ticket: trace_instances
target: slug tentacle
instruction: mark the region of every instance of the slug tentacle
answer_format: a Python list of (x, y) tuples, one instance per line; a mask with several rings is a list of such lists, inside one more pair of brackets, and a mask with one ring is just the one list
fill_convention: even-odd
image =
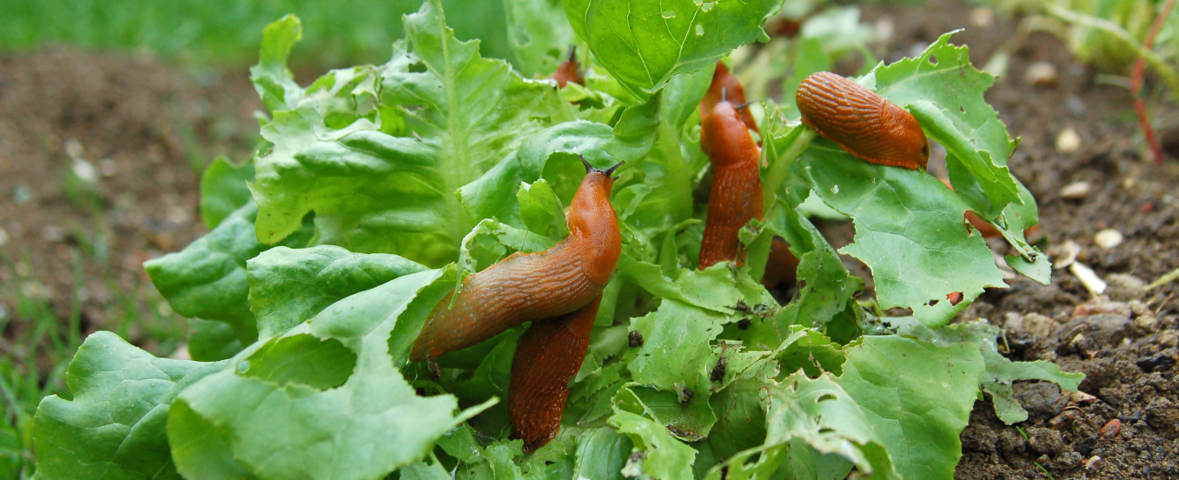
[(564, 88), (568, 82), (584, 85), (584, 78), (576, 58), (576, 47), (575, 45), (570, 48), (567, 59), (560, 64), (556, 70), (550, 77), (557, 82), (559, 88)]
[(452, 302), (453, 292), (436, 305), (414, 345), (410, 357), (414, 360), (434, 359), (447, 352), (467, 347), (524, 322), (558, 317), (580, 309), (601, 293), (616, 266), (620, 254), (621, 240), (615, 213), (609, 201), (613, 181), (607, 173), (595, 169), (587, 173), (574, 197), (566, 217), (570, 233), (568, 237), (548, 250), (532, 253), (516, 253), (465, 279), (462, 288)]
[(710, 87), (699, 106), (702, 119), (710, 114), (717, 104), (726, 102), (741, 106), (735, 107), (739, 114), (741, 120), (748, 129), (759, 132), (758, 126), (748, 109), (743, 108), (749, 104), (743, 87), (737, 78), (733, 76), (723, 62), (718, 61)]
[(912, 169), (925, 169), (929, 154), (928, 141), (915, 117), (907, 111), (854, 81), (830, 72), (819, 72), (804, 78), (796, 92), (796, 102), (802, 115), (802, 122), (853, 155), (873, 163)]
[(590, 333), (599, 308), (600, 295), (578, 310), (558, 318), (534, 322), (520, 338), (512, 363), (508, 400), (509, 416), (514, 436), (523, 439), (525, 452), (532, 452), (552, 439), (557, 434), (568, 393), (568, 385), (577, 373), (588, 350)]

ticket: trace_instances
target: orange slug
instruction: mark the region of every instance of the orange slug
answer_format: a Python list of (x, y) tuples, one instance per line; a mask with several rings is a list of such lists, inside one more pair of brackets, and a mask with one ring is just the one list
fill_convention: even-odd
[(790, 285), (795, 284), (799, 262), (790, 250), (786, 242), (780, 237), (775, 236), (772, 241), (771, 249), (761, 283), (769, 289), (781, 284)]
[[(738, 79), (732, 75), (723, 62), (718, 61), (710, 87), (699, 106), (702, 119), (710, 114), (718, 103), (726, 101), (738, 105), (743, 105), (747, 103), (745, 92)], [(738, 114), (748, 129), (759, 132), (758, 127), (748, 108), (737, 107)]]
[(435, 306), (409, 356), (414, 360), (434, 359), (444, 353), (473, 345), (507, 329), (528, 321), (554, 318), (580, 309), (599, 295), (616, 267), (621, 248), (620, 233), (616, 215), (609, 201), (613, 180), (610, 175), (621, 163), (605, 170), (594, 169), (582, 159), (587, 171), (565, 216), (570, 234), (555, 246), (541, 252), (527, 253), (517, 252), (481, 271), (468, 276), (456, 297), (453, 291)]
[(560, 64), (556, 70), (550, 77), (557, 82), (559, 88), (564, 88), (569, 81), (580, 85), (584, 85), (584, 79), (576, 58), (576, 45), (570, 48), (567, 59)]
[[(973, 211), (967, 210), (964, 214), (964, 219), (967, 223), (981, 234), (985, 238), (990, 238), (1000, 235), (999, 230), (991, 224), (983, 219)], [(942, 177), (938, 179), (948, 188), (952, 191), (954, 190), (948, 178)]]
[(735, 260), (738, 265), (743, 264), (743, 252), (739, 252), (738, 232), (750, 219), (763, 217), (763, 200), (758, 167), (759, 149), (733, 104), (727, 101), (715, 103), (709, 114), (702, 118), (701, 145), (710, 160), (714, 176), (709, 198), (707, 217), (699, 258), (699, 267), (704, 268), (721, 261)]
[(509, 416), (514, 436), (523, 439), (525, 452), (530, 453), (545, 444), (555, 436), (558, 430), (568, 394), (568, 384), (578, 372), (588, 350), (590, 334), (601, 300), (599, 296), (580, 309), (555, 319), (534, 321), (526, 332), (521, 336), (512, 362), (508, 400)]
[(914, 169), (925, 169), (929, 154), (928, 141), (916, 118), (909, 112), (853, 81), (831, 72), (818, 72), (803, 79), (796, 92), (796, 102), (802, 115), (802, 122), (853, 155), (872, 163)]

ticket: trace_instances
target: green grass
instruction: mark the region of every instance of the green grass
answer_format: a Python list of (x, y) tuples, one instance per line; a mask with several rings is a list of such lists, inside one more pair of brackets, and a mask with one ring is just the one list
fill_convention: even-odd
[[(316, 65), (340, 66), (356, 63), (380, 63), (389, 56), (391, 43), (401, 36), (401, 16), (418, 8), (421, 0), (342, 0), (334, 2), (321, 2), (310, 0), (148, 0), (144, 2), (114, 2), (94, 0), (0, 0), (0, 51), (27, 51), (48, 44), (67, 44), (97, 49), (140, 50), (152, 52), (165, 58), (201, 64), (236, 64), (254, 62), (263, 26), (287, 13), (297, 14), (303, 22), (304, 38), (294, 57)], [(483, 55), (507, 57), (503, 5), (500, 1), (449, 0), (444, 2), (448, 11), (462, 12), (449, 19), (460, 38), (483, 38)]]

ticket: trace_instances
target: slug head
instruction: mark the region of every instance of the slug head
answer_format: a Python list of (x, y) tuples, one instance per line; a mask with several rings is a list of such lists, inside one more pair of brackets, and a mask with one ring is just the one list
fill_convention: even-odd
[(739, 115), (738, 111), (733, 103), (727, 102), (720, 102), (713, 107), (709, 115), (703, 117), (701, 123), (701, 148), (709, 157), (714, 166), (726, 166), (757, 159), (759, 150), (746, 125)]
[(882, 117), (886, 119), (884, 123), (890, 131), (887, 137), (893, 140), (880, 153), (880, 163), (912, 169), (925, 169), (927, 165), (929, 156), (929, 147), (928, 140), (916, 118), (909, 112), (889, 101), (885, 100), (882, 110)]
[(565, 87), (568, 82), (584, 85), (584, 79), (578, 63), (576, 59), (576, 44), (570, 48), (567, 59), (560, 64), (555, 72), (549, 77), (557, 82), (559, 88)]
[[(718, 103), (730, 102), (737, 104), (748, 105), (745, 92), (738, 79), (732, 75), (723, 62), (718, 61), (711, 84), (699, 106), (702, 119), (710, 114)], [(757, 125), (750, 112), (743, 108), (737, 108), (739, 116), (749, 130), (759, 131)]]
[(593, 168), (583, 158), (582, 161), (588, 170), (572, 201), (565, 218), (570, 232), (569, 241), (580, 242), (577, 248), (585, 248), (584, 257), (588, 274), (604, 284), (612, 273), (620, 255), (621, 241), (617, 218), (610, 201), (613, 179), (611, 175), (622, 163), (617, 164), (604, 170)]

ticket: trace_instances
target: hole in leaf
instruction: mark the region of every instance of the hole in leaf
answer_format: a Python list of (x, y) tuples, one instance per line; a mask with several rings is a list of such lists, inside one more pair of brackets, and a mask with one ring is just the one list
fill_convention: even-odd
[(820, 396), (817, 398), (816, 402), (820, 402), (833, 400), (837, 400), (837, 399), (836, 395), (828, 393), (829, 394), (824, 394)]
[(320, 339), (308, 334), (301, 334), (272, 340), (249, 357), (245, 369), (239, 368), (237, 373), (276, 383), (283, 387), (293, 382), (324, 390), (337, 387), (345, 383), (355, 367), (357, 356), (353, 351), (335, 339)]
[(936, 56), (932, 55), (930, 55), (929, 60), (930, 64), (933, 65), (937, 65), (938, 63)]
[(961, 113), (965, 113), (966, 111), (964, 107), (960, 105), (959, 108)]
[(408, 70), (414, 73), (422, 73), (427, 71), (426, 65), (422, 62), (414, 62), (409, 65)]

